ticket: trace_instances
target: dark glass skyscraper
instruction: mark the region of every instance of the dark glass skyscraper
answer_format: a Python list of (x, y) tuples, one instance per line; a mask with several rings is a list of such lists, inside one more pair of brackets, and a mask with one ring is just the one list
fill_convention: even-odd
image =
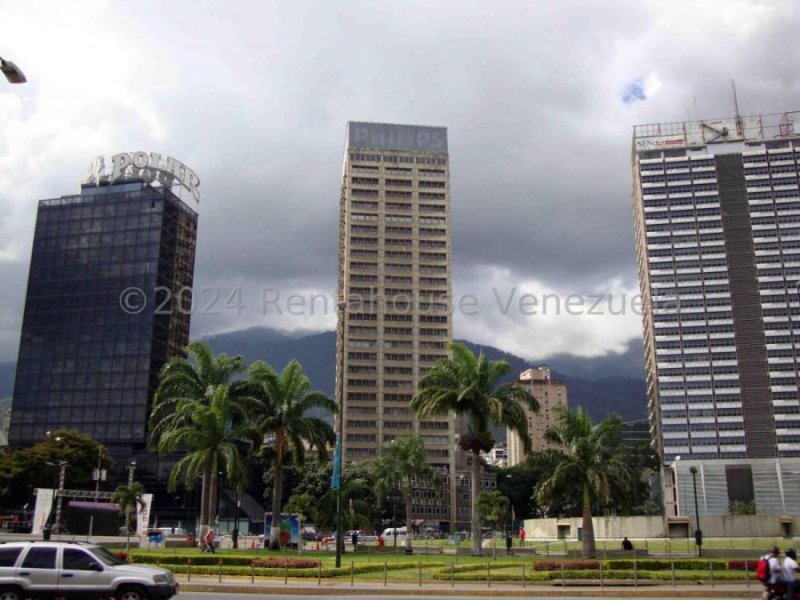
[(12, 446), (26, 446), (41, 440), (49, 429), (68, 428), (83, 432), (107, 446), (113, 455), (124, 459), (145, 450), (149, 409), (160, 367), (188, 343), (197, 220), (197, 213), (168, 189), (133, 178), (115, 184), (83, 185), (80, 194), (39, 202), (18, 360), (9, 439)]

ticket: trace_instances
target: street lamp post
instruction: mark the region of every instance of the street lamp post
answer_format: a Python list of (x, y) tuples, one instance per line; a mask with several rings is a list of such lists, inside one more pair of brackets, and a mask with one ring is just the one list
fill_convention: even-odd
[(181, 500), (181, 496), (173, 496), (173, 525), (172, 530), (174, 534), (176, 528), (180, 522), (178, 518), (178, 504)]
[(10, 61), (5, 60), (0, 56), (0, 69), (9, 83), (16, 84), (26, 83), (26, 77), (18, 66)]
[(700, 525), (699, 510), (697, 492), (697, 486), (696, 482), (697, 468), (691, 465), (690, 470), (693, 480), (693, 486), (696, 521), (695, 540), (698, 551), (698, 556), (702, 556), (702, 531)]
[(102, 468), (102, 448), (98, 448), (98, 457), (97, 468), (93, 471), (92, 478), (96, 482), (95, 491), (95, 500), (99, 499), (99, 491), (100, 481), (105, 482), (107, 477), (107, 470)]
[(338, 412), (336, 420), (336, 435), (338, 447), (335, 456), (336, 463), (333, 467), (339, 478), (336, 489), (336, 557), (335, 562), (336, 568), (341, 568), (341, 563), (343, 542), (342, 519), (342, 485), (343, 433), (344, 391), (344, 353), (345, 311), (347, 304), (342, 300), (337, 303), (339, 323), (338, 324), (339, 362), (338, 366), (339, 376), (337, 390), (338, 394), (337, 403)]
[(59, 471), (59, 478), (57, 494), (57, 499), (55, 521), (53, 532), (60, 533), (62, 511), (64, 487), (65, 483), (65, 474), (67, 463), (68, 462), (63, 460), (58, 463), (60, 468)]
[[(129, 490), (132, 486), (134, 481), (134, 474), (136, 466), (136, 461), (134, 460), (129, 463), (127, 467), (128, 471), (128, 486)], [(130, 526), (130, 504), (127, 505), (126, 512), (126, 529), (129, 530)]]
[[(95, 491), (95, 502), (97, 502), (99, 498), (99, 487), (101, 481), (106, 482), (107, 473), (106, 469), (102, 469), (102, 447), (98, 447), (98, 457), (97, 468), (93, 470), (92, 479), (96, 482)], [(94, 514), (90, 515), (89, 530), (88, 534), (91, 539), (93, 532), (93, 526)]]

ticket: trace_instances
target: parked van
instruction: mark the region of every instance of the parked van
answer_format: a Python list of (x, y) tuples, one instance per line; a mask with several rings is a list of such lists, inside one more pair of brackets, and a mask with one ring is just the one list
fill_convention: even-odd
[(146, 531), (148, 536), (156, 535), (160, 535), (164, 537), (176, 536), (183, 537), (187, 537), (187, 529), (180, 527), (160, 527), (156, 528), (151, 528)]
[(396, 528), (388, 528), (383, 531), (382, 535), (385, 539), (389, 538), (394, 537), (395, 533), (398, 537), (407, 535), (407, 526)]

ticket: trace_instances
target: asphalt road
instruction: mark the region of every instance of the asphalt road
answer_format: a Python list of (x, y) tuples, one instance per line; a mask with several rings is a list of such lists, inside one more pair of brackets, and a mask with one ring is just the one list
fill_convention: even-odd
[[(341, 593), (335, 590), (328, 590), (324, 593), (304, 595), (296, 594), (283, 594), (277, 589), (274, 596), (295, 600), (329, 600), (333, 598), (338, 598), (354, 600), (365, 597), (379, 598), (381, 600), (409, 600), (409, 598), (425, 598), (429, 599), (438, 597), (429, 591), (427, 593), (423, 591), (418, 595), (395, 595), (390, 593), (375, 595), (360, 593)], [(181, 592), (174, 600), (231, 600), (232, 594), (209, 592)], [(501, 593), (494, 595), (473, 595), (475, 594), (438, 596), (451, 600), (497, 600)], [(236, 593), (233, 600), (268, 600), (273, 595)], [(559, 596), (557, 600), (587, 600), (587, 596)], [(678, 600), (685, 600), (686, 596), (678, 594), (671, 598)], [(618, 597), (613, 590), (608, 590), (607, 597)], [(723, 591), (718, 600), (730, 600), (729, 596), (725, 596)], [(663, 597), (659, 600), (669, 600), (670, 597)], [(702, 600), (716, 600), (713, 598), (705, 598)], [(536, 597), (533, 592), (530, 597)]]

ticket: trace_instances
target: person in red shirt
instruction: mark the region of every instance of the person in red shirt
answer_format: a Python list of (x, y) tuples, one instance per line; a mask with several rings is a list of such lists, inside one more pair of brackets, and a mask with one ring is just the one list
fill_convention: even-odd
[(203, 547), (200, 552), (207, 551), (213, 553), (215, 552), (214, 543), (214, 535), (213, 531), (210, 527), (206, 532), (203, 538)]
[(525, 535), (526, 535), (525, 531), (523, 527), (521, 527), (519, 531), (519, 537), (520, 547), (524, 547), (525, 545)]

